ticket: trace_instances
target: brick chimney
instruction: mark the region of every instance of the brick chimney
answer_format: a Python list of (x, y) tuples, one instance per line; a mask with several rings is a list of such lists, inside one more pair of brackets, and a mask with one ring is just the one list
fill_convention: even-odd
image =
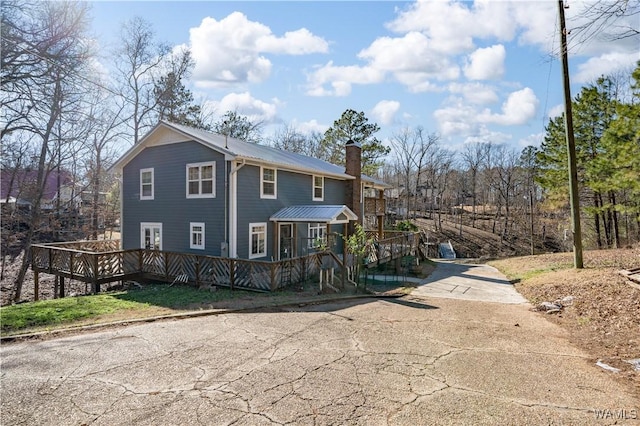
[(345, 173), (356, 178), (347, 184), (346, 197), (346, 204), (358, 217), (358, 223), (362, 225), (362, 220), (361, 191), (361, 145), (350, 139), (346, 144), (346, 166)]

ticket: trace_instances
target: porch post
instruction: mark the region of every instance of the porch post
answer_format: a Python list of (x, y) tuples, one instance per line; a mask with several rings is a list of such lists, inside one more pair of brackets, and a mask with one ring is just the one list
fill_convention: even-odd
[(275, 227), (274, 230), (274, 240), (272, 243), (272, 248), (274, 256), (271, 257), (276, 260), (280, 260), (280, 253), (278, 249), (280, 240), (279, 241), (280, 235), (280, 231), (279, 233), (280, 228), (278, 222), (273, 222)]
[(383, 236), (384, 232), (384, 227), (383, 229), (386, 207), (384, 201), (384, 194), (383, 190), (378, 190), (378, 200), (380, 204), (382, 212), (378, 211), (376, 212), (377, 222), (378, 239), (381, 240), (385, 237)]
[(294, 258), (299, 256), (297, 244), (297, 229), (298, 227), (296, 222), (291, 223), (292, 231), (291, 252), (290, 258)]
[(342, 289), (344, 290), (346, 282), (347, 266), (347, 252), (346, 239), (347, 237), (349, 224), (346, 222), (343, 226), (343, 264), (341, 277), (341, 281)]

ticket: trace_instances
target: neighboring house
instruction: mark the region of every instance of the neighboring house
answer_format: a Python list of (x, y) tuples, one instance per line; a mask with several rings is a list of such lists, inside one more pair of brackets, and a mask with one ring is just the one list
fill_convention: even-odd
[[(11, 208), (19, 207), (30, 208), (35, 204), (35, 198), (38, 192), (37, 187), (37, 170), (12, 170), (2, 169), (0, 179), (0, 199), (3, 205), (6, 204)], [(81, 202), (79, 195), (80, 187), (74, 182), (72, 174), (64, 170), (59, 170), (55, 169), (50, 171), (45, 175), (44, 187), (39, 207), (43, 210), (54, 210), (57, 206), (59, 196), (61, 209), (72, 208), (78, 208)]]
[[(243, 141), (169, 122), (162, 121), (118, 160), (113, 168), (122, 174), (121, 199), (121, 236), (123, 249), (150, 248), (167, 251), (259, 260), (276, 260), (304, 255), (313, 250), (331, 233), (343, 233), (350, 221), (364, 222), (364, 188), (376, 188), (382, 205), (382, 191), (387, 187), (384, 183), (360, 174), (361, 148), (357, 143), (346, 144), (347, 167), (337, 166), (318, 159)], [(384, 208), (375, 213), (381, 233)]]

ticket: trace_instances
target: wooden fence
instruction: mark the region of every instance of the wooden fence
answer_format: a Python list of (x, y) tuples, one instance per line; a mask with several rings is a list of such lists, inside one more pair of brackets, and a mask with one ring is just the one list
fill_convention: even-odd
[[(91, 292), (98, 293), (102, 283), (148, 278), (171, 282), (177, 281), (202, 286), (219, 286), (258, 291), (273, 291), (305, 281), (321, 271), (323, 253), (315, 253), (304, 256), (276, 261), (260, 261), (143, 249), (118, 250), (119, 241), (81, 241), (76, 242), (41, 244), (32, 245), (32, 268), (34, 272), (35, 297), (37, 301), (39, 290), (39, 273), (50, 273), (60, 278), (59, 295), (64, 298), (64, 279), (68, 278), (91, 284)], [(393, 233), (391, 237), (376, 241), (368, 247), (364, 262), (369, 267), (415, 252), (418, 239), (415, 233)], [(345, 267), (340, 263), (339, 268)]]

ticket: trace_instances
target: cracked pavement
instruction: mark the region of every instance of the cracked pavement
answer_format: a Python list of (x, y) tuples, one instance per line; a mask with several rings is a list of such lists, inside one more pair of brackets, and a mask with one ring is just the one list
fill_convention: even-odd
[[(430, 297), (419, 292), (397, 299), (365, 299), (148, 323), (40, 341), (7, 343), (1, 346), (1, 424), (8, 425), (391, 425), (487, 424), (491, 425), (640, 424), (639, 396), (594, 364), (590, 356), (569, 344), (564, 331), (530, 310), (530, 305)], [(624, 410), (624, 418), (597, 419), (593, 410)]]

